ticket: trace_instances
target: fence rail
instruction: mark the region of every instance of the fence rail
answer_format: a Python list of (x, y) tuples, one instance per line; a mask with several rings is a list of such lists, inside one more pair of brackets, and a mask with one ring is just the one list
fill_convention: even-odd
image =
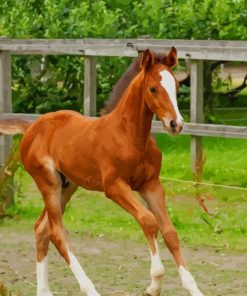
[[(205, 124), (191, 123), (185, 123), (181, 134), (185, 135), (202, 136), (218, 137), (233, 138), (238, 138), (247, 139), (247, 127), (225, 125)], [(35, 114), (14, 113), (0, 113), (0, 119), (19, 118), (30, 121), (34, 121), (42, 115)], [(154, 120), (152, 123), (152, 133), (168, 133), (163, 127), (161, 122)], [(96, 117), (90, 117), (93, 118), (98, 118)]]
[[(95, 116), (96, 112), (96, 57), (101, 56), (112, 56), (135, 57), (142, 51), (148, 48), (155, 51), (168, 51), (172, 45), (177, 48), (179, 58), (186, 58), (191, 60), (191, 93), (190, 116), (191, 123), (186, 123), (182, 134), (191, 135), (191, 165), (192, 171), (195, 171), (197, 160), (202, 157), (202, 137), (207, 136), (237, 138), (247, 138), (247, 127), (205, 124), (203, 122), (203, 89), (206, 84), (203, 75), (205, 64), (213, 60), (232, 61), (247, 61), (247, 41), (241, 41), (183, 40), (134, 39), (69, 39), (65, 40), (61, 39), (48, 39), (29, 40), (0, 38), (0, 118), (8, 116), (30, 119), (34, 119), (38, 115), (22, 114), (12, 114), (11, 85), (11, 56), (14, 55), (77, 55), (84, 56), (84, 114), (88, 116)], [(0, 163), (2, 162), (10, 146), (10, 141), (8, 137), (4, 136), (0, 136)], [(160, 122), (154, 121), (152, 127), (152, 132), (165, 132)]]
[(247, 53), (246, 49), (247, 45), (247, 41), (231, 41), (193, 40), (180, 40), (138, 39), (54, 39), (36, 39), (31, 40), (21, 39), (8, 39), (2, 38), (0, 41), (0, 51), (8, 51), (13, 54), (24, 55), (34, 54), (49, 55), (59, 54), (68, 55), (105, 56), (117, 56), (136, 57), (139, 51), (142, 51), (148, 48), (155, 51), (159, 51), (168, 50), (172, 45), (176, 46), (180, 58), (185, 58), (189, 56), (191, 59), (210, 60), (239, 61), (247, 61)]

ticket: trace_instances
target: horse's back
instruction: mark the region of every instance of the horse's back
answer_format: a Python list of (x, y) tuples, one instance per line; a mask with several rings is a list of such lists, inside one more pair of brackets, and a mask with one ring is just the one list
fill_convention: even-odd
[(81, 130), (89, 124), (93, 119), (86, 117), (75, 111), (65, 110), (47, 113), (38, 118), (29, 128), (26, 133), (25, 133), (21, 143), (20, 152), (21, 159), (24, 164), (30, 163), (30, 157), (33, 157), (42, 159), (42, 157), (49, 156), (54, 148), (55, 141), (56, 145), (60, 147), (79, 130)]
[(41, 174), (43, 170), (55, 170), (61, 173), (74, 183), (88, 189), (102, 190), (101, 174), (96, 157), (95, 149), (102, 139), (99, 130), (102, 130), (102, 122), (106, 121), (102, 118), (97, 119), (86, 117), (74, 111), (58, 111), (56, 112), (48, 113), (40, 117), (27, 131), (22, 141), (20, 152), (22, 162), (27, 170), (32, 174), (34, 172)]

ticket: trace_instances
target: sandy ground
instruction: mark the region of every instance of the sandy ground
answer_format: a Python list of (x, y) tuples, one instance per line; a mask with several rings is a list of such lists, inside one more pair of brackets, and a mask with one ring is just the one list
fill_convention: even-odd
[[(73, 249), (83, 266), (85, 270), (94, 283), (101, 295), (111, 295), (115, 296), (120, 295), (143, 295), (150, 281), (149, 276), (149, 269), (150, 265), (149, 252), (146, 246), (141, 244), (130, 241), (110, 241), (103, 237), (92, 238), (90, 237), (83, 237), (79, 234), (72, 234), (71, 238)], [(223, 254), (216, 250), (212, 249), (191, 249), (183, 247), (184, 254), (192, 272), (205, 295), (210, 296), (234, 295), (243, 296), (247, 296), (247, 254), (235, 254), (233, 253)], [(23, 296), (30, 296), (35, 295), (35, 247), (34, 238), (32, 232), (24, 233), (18, 233), (12, 232), (8, 229), (0, 228), (0, 280), (4, 281), (11, 290), (16, 293), (20, 290)], [(69, 295), (73, 296), (80, 295), (79, 288), (71, 272), (52, 245), (49, 254), (49, 274), (50, 286), (55, 295)], [(171, 255), (161, 243), (161, 254), (166, 270), (166, 274), (163, 280), (163, 286), (162, 295), (170, 296), (174, 295), (179, 296), (188, 295), (186, 291), (181, 286), (175, 265), (172, 260)]]

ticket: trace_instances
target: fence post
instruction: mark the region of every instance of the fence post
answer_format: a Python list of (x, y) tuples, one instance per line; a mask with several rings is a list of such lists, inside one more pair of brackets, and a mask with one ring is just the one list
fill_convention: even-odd
[(96, 86), (97, 88), (96, 81), (96, 57), (86, 56), (84, 58), (84, 115), (89, 116), (96, 116)]
[[(12, 102), (11, 81), (11, 54), (8, 52), (0, 52), (0, 113), (11, 113), (12, 111)], [(0, 165), (3, 165), (5, 159), (8, 154), (11, 147), (11, 136), (1, 135), (0, 138)]]
[[(12, 101), (11, 80), (11, 54), (8, 52), (0, 52), (0, 113), (12, 113)], [(0, 135), (0, 167), (3, 166), (5, 160), (8, 155), (12, 145), (12, 136)], [(5, 202), (5, 206), (8, 207), (13, 203), (14, 197), (13, 183), (13, 179), (11, 179), (8, 186), (6, 194), (4, 198)]]
[[(191, 84), (190, 97), (191, 95), (190, 108), (190, 121), (193, 123), (202, 123), (203, 121), (203, 64), (203, 60), (191, 60), (191, 79), (190, 77)], [(202, 153), (203, 149), (202, 136), (191, 136), (191, 167), (192, 173), (196, 173), (196, 169), (197, 165), (202, 159)]]

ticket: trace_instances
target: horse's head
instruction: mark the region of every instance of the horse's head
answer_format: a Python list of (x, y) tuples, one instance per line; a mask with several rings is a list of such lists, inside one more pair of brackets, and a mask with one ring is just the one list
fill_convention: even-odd
[(159, 61), (157, 62), (153, 53), (152, 53), (147, 49), (143, 54), (141, 60), (140, 66), (142, 71), (144, 75), (144, 94), (145, 100), (150, 110), (157, 115), (162, 122), (164, 126), (170, 133), (175, 134), (181, 132), (183, 123), (183, 119), (178, 109), (177, 102), (177, 91), (179, 87), (179, 83), (170, 69), (178, 63), (176, 48), (172, 47), (170, 53)]

